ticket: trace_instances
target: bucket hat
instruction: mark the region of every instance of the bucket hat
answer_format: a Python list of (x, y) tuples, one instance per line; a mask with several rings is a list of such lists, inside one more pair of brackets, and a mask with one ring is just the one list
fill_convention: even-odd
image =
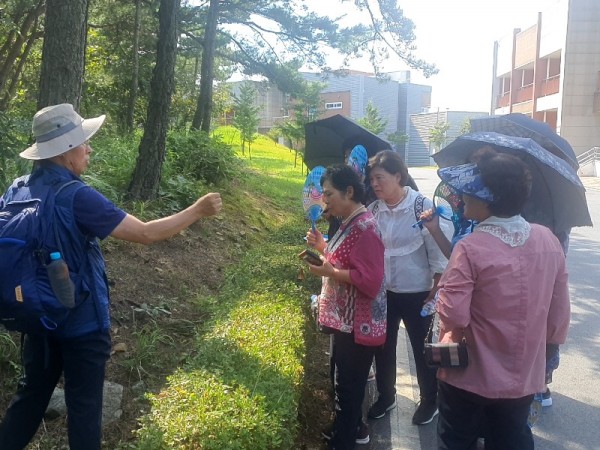
[(101, 127), (105, 119), (105, 115), (89, 119), (84, 119), (76, 112), (71, 104), (65, 103), (43, 108), (34, 115), (32, 126), (32, 133), (37, 142), (19, 154), (23, 158), (31, 160), (39, 160), (51, 158), (62, 154), (82, 144), (91, 138)]
[(483, 182), (478, 166), (473, 163), (449, 167), (438, 169), (438, 175), (442, 181), (446, 183), (460, 193), (474, 197), (488, 203), (492, 203), (495, 199), (493, 194)]

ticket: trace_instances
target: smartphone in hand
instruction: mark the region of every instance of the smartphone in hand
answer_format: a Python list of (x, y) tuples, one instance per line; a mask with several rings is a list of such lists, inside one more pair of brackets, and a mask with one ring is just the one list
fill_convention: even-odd
[(300, 259), (310, 264), (320, 266), (324, 263), (323, 262), (320, 258), (320, 257), (319, 253), (312, 249), (308, 248), (304, 250), (298, 255)]

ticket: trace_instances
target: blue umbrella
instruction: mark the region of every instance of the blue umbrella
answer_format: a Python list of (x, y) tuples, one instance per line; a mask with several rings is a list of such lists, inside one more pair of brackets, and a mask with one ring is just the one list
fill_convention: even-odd
[(498, 151), (512, 154), (519, 157), (526, 162), (532, 174), (533, 180), (530, 198), (523, 212), (523, 216), (531, 222), (548, 226), (553, 232), (558, 233), (577, 226), (592, 226), (585, 195), (585, 190), (574, 168), (566, 162), (547, 151), (531, 138), (525, 138), (506, 135), (494, 132), (476, 132), (460, 136), (453, 142), (433, 155), (433, 158), (440, 167), (444, 167), (462, 164), (470, 162), (471, 154), (485, 145), (489, 145)]
[(506, 135), (531, 138), (548, 151), (562, 159), (576, 170), (579, 166), (574, 150), (568, 142), (560, 136), (546, 123), (533, 119), (526, 115), (518, 113), (513, 113), (505, 115), (475, 118), (470, 120), (472, 132), (488, 131), (501, 133)]

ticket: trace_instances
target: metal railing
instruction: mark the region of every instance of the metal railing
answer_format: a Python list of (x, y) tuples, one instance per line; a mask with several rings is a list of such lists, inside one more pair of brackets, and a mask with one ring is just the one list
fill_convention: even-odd
[(600, 160), (600, 147), (592, 147), (591, 149), (577, 156), (577, 160), (580, 166), (584, 166), (586, 164), (590, 162), (593, 162), (597, 160)]

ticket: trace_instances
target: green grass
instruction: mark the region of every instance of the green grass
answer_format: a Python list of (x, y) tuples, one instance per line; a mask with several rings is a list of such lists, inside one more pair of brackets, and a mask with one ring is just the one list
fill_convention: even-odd
[[(228, 269), (222, 289), (217, 297), (199, 297), (195, 300), (205, 309), (211, 309), (213, 319), (199, 327), (193, 356), (188, 359), (185, 365), (168, 377), (166, 386), (159, 392), (149, 395), (152, 410), (141, 419), (136, 449), (291, 449), (296, 439), (299, 400), (304, 368), (308, 297), (318, 287), (316, 278), (310, 277), (305, 281), (297, 281), (300, 263), (296, 256), (303, 244), (302, 238), (308, 226), (303, 216), (301, 193), (305, 175), (300, 165), (294, 167), (294, 153), (264, 137), (253, 142), (252, 159), (246, 158), (250, 171), (225, 192), (224, 199), (233, 210), (244, 208), (246, 225), (258, 231), (252, 247)], [(232, 130), (221, 130), (223, 141), (235, 141)]]
[[(133, 329), (130, 352), (121, 364), (135, 378), (150, 380), (154, 390), (147, 397), (149, 407), (140, 404), (139, 426), (132, 441), (126, 431), (123, 440), (110, 447), (122, 449), (293, 449), (298, 433), (299, 402), (304, 382), (307, 334), (314, 335), (314, 325), (308, 318), (309, 295), (317, 290), (320, 281), (315, 277), (297, 280), (302, 264), (296, 256), (304, 245), (302, 238), (309, 225), (304, 217), (301, 196), (306, 170), (299, 160), (295, 163), (295, 153), (261, 136), (252, 145), (251, 158), (239, 150), (239, 136), (233, 128), (217, 130), (222, 141), (232, 146), (242, 163), (231, 167), (238, 167), (235, 177), (215, 187), (223, 194), (224, 212), (216, 221), (224, 232), (244, 243), (241, 247), (222, 245), (231, 263), (226, 270), (219, 294), (210, 296), (206, 290), (185, 293), (186, 299), (208, 320), (200, 323), (185, 320), (185, 345), (170, 336), (182, 336), (182, 330), (172, 334), (166, 323), (160, 321), (161, 312), (157, 307), (138, 312), (146, 319)], [(201, 167), (179, 166), (169, 160), (165, 169), (167, 181), (161, 187), (168, 201), (144, 202), (123, 205), (123, 199), (137, 151), (139, 136), (124, 138), (101, 136), (94, 141), (94, 162), (86, 180), (137, 216), (147, 219), (163, 215), (187, 202), (190, 195), (196, 195), (197, 184), (188, 184), (189, 178), (170, 175), (209, 169), (207, 163)], [(13, 385), (18, 372), (18, 347), (10, 335), (0, 332), (0, 374), (4, 377), (2, 386)], [(192, 137), (178, 136), (179, 142), (191, 142), (188, 151), (197, 150)], [(201, 227), (197, 236), (204, 239), (214, 237)], [(201, 179), (202, 191), (213, 188), (206, 179)], [(58, 448), (44, 435), (45, 448)], [(199, 156), (213, 158), (215, 148), (208, 152)]]

